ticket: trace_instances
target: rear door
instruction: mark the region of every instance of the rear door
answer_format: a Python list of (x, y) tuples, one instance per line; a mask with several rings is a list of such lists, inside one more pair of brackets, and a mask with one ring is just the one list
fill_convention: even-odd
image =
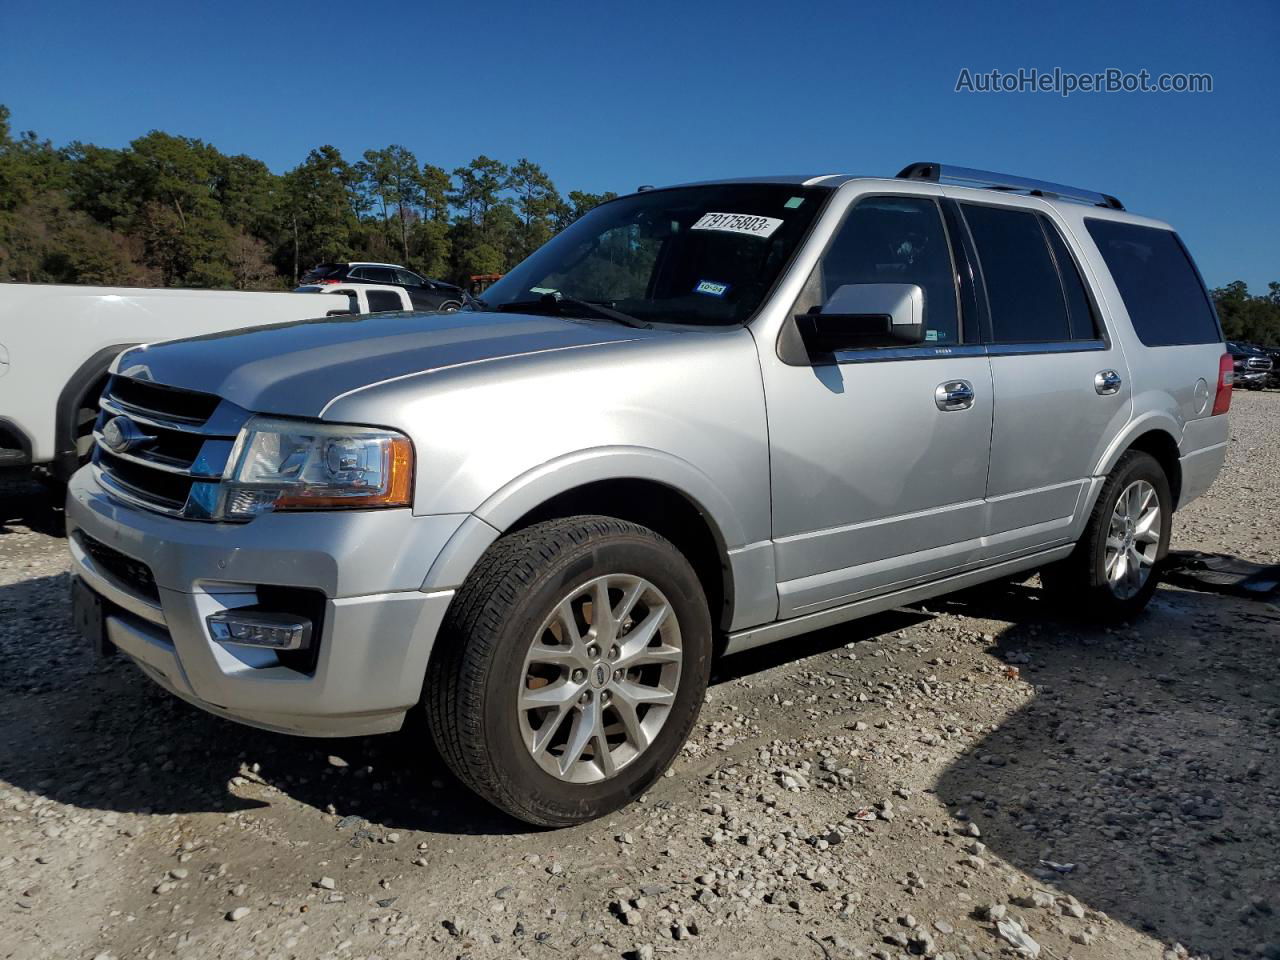
[(1077, 259), (1059, 225), (1045, 213), (1024, 207), (991, 203), (961, 202), (959, 206), (970, 235), (985, 296), (986, 329), (994, 397), (984, 559), (990, 560), (1067, 541), (1079, 504), (1110, 441), (1123, 429), (1132, 414), (1129, 373), (1121, 347), (1106, 333), (1098, 307), (1083, 280)]

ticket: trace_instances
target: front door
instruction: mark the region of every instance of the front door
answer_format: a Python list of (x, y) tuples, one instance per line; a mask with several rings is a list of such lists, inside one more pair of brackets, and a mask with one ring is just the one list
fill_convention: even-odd
[[(860, 198), (847, 212), (795, 306), (797, 315), (826, 304), (842, 285), (874, 283), (916, 284), (924, 292), (923, 345), (847, 350), (820, 364), (793, 365), (779, 361), (771, 344), (761, 344), (771, 449), (773, 529), (781, 618), (801, 615), (930, 578), (973, 562), (980, 553), (993, 407), (989, 361), (974, 331), (963, 331), (957, 299), (958, 276), (944, 219), (936, 199), (895, 194)], [(973, 398), (947, 401), (938, 388), (964, 382)]]

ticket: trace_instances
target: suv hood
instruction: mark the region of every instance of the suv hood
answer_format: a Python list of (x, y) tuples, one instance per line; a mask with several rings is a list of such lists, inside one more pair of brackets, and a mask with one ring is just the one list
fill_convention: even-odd
[(126, 351), (117, 362), (119, 374), (216, 395), (256, 413), (318, 417), (327, 404), (339, 395), (397, 377), (520, 355), (664, 336), (660, 331), (628, 328), (605, 322), (533, 315), (465, 311), (451, 314), (404, 313), (333, 317), (265, 326), (147, 345)]

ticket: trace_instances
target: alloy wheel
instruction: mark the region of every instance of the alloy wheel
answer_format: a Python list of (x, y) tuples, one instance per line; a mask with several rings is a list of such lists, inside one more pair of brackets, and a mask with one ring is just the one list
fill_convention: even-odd
[(1158, 554), (1161, 531), (1161, 510), (1159, 497), (1153, 485), (1146, 480), (1136, 480), (1124, 488), (1114, 508), (1105, 544), (1104, 569), (1108, 583), (1114, 595), (1120, 599), (1130, 599), (1141, 590), (1151, 575)]
[(588, 581), (561, 599), (532, 639), (525, 660), (517, 702), (521, 739), (540, 768), (561, 781), (584, 784), (606, 780), (640, 757), (656, 738), (672, 710), (680, 679), (683, 656), (679, 625), (671, 605), (659, 589), (646, 579), (628, 574), (611, 574)]

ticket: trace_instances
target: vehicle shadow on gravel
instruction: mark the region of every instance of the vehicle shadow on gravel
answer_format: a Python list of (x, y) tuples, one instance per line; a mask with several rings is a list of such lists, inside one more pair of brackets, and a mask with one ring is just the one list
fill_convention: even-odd
[(938, 780), (937, 794), (957, 816), (972, 816), (990, 853), (1084, 904), (1155, 938), (1219, 957), (1280, 942), (1280, 834), (1275, 819), (1280, 786), (1275, 744), (1280, 740), (1280, 607), (1164, 587), (1140, 620), (1110, 631), (1055, 618), (1033, 588), (1019, 584), (952, 597), (942, 607), (956, 613), (1013, 622), (990, 649), (1036, 687), (1036, 696), (953, 763)]
[[(69, 625), (66, 574), (0, 586), (0, 622), (20, 626), (0, 629), (0, 656), (12, 669), (0, 675), (0, 780), (60, 802), (92, 810), (150, 814), (223, 813), (256, 810), (269, 817), (274, 790), (318, 811), (351, 818), (347, 831), (404, 829), (440, 834), (508, 835), (535, 831), (480, 802), (451, 775), (435, 750), (428, 729), (416, 718), (398, 735), (335, 740), (318, 740), (257, 731), (205, 713), (158, 689), (122, 656), (96, 661)], [(926, 620), (928, 615), (904, 610), (802, 638), (782, 648), (765, 648), (724, 660), (717, 668), (716, 684)]]
[(162, 691), (120, 655), (98, 662), (69, 625), (68, 576), (62, 573), (0, 586), (0, 657), (7, 666), (0, 674), (0, 780), (53, 800), (91, 810), (152, 814), (269, 810), (275, 790), (319, 811), (354, 817), (375, 826), (454, 834), (506, 834), (531, 829), (478, 802), (449, 774), (424, 727), (414, 723), (398, 735), (321, 741), (259, 731), (209, 715)]

